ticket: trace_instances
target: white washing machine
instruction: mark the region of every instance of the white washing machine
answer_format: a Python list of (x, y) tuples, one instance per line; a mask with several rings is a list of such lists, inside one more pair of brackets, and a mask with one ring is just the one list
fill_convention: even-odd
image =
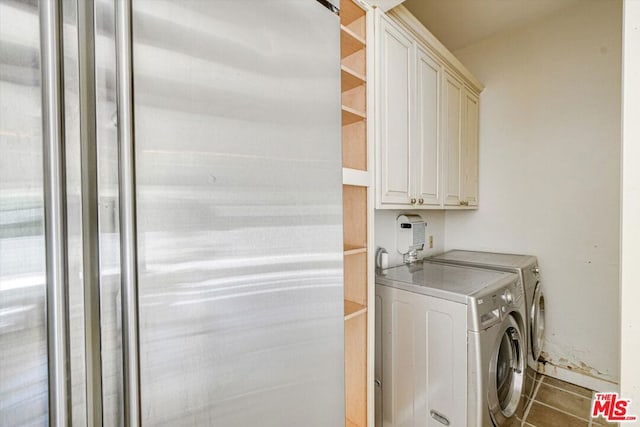
[(392, 427), (410, 425), (433, 426), (500, 426), (514, 418), (521, 399), (526, 364), (525, 333), (525, 301), (519, 276), (511, 273), (425, 262), (379, 270), (376, 277), (376, 356), (375, 360), (376, 398), (376, 426)]
[(533, 392), (537, 370), (537, 363), (540, 358), (543, 347), (545, 319), (544, 312), (544, 298), (540, 281), (540, 271), (536, 256), (459, 250), (452, 250), (440, 255), (428, 259), (432, 262), (438, 262), (456, 265), (462, 265), (516, 273), (520, 276), (523, 283), (527, 310), (527, 332), (528, 342), (527, 373), (525, 383), (525, 395), (530, 397)]

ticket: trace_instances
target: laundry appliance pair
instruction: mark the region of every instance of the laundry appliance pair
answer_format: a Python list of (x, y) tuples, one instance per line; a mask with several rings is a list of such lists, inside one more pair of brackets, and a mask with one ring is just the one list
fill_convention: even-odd
[(527, 370), (525, 380), (525, 395), (531, 398), (537, 373), (537, 365), (542, 353), (545, 327), (545, 303), (540, 276), (540, 271), (537, 256), (460, 250), (451, 250), (441, 255), (430, 258), (432, 262), (444, 263), (453, 265), (470, 266), (481, 268), (515, 273), (521, 278), (524, 288), (526, 306), (527, 364)]
[[(533, 388), (535, 365), (541, 342), (537, 342), (535, 348), (528, 345), (533, 331), (529, 324), (532, 313), (530, 302), (536, 297), (535, 291), (528, 297), (526, 280), (538, 279), (537, 263), (525, 264), (532, 259), (519, 259), (518, 268), (491, 268), (486, 265), (464, 265), (463, 254), (480, 254), (463, 251), (452, 251), (425, 261), (378, 271), (376, 279), (376, 426), (414, 425), (489, 426), (504, 425), (513, 419), (527, 400), (522, 397)], [(544, 313), (543, 299), (538, 295), (540, 308), (534, 315), (540, 323)], [(542, 339), (541, 330), (532, 336)]]

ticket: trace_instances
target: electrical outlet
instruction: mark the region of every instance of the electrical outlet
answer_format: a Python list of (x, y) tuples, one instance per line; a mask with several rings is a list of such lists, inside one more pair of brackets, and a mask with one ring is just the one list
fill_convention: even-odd
[(434, 242), (433, 244), (434, 239), (432, 235), (430, 235), (428, 240), (429, 242), (429, 247), (431, 250), (434, 246)]

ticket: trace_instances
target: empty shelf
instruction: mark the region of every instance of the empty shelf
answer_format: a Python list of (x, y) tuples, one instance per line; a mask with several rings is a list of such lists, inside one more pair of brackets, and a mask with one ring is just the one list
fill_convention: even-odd
[(358, 316), (366, 312), (368, 307), (348, 300), (344, 300), (344, 314), (345, 320), (348, 320)]
[(366, 83), (366, 78), (364, 75), (360, 74), (346, 66), (342, 64), (341, 69), (341, 80), (342, 86), (341, 90), (345, 91), (349, 90)]
[(365, 41), (348, 27), (341, 25), (341, 57), (343, 58), (348, 56), (364, 48), (365, 46)]
[(346, 106), (342, 104), (342, 125), (352, 124), (358, 121), (366, 119), (366, 115), (365, 113)]
[(350, 245), (344, 245), (344, 256), (351, 255), (367, 252), (367, 248), (366, 247), (362, 247)]

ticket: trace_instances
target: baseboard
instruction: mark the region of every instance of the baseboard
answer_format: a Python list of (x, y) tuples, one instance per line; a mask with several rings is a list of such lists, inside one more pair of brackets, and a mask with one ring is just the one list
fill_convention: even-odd
[(619, 392), (619, 384), (599, 378), (567, 368), (553, 365), (547, 362), (548, 363), (538, 363), (538, 372), (542, 374), (550, 376), (563, 381), (597, 391), (602, 392)]

